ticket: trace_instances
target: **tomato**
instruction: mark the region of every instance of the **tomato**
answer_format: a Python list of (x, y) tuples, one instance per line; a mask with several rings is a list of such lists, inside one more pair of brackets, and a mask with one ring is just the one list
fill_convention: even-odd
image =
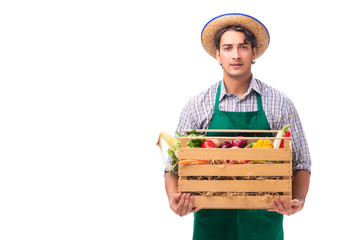
[(244, 164), (249, 163), (249, 160), (242, 160), (241, 159), (240, 164)]
[(200, 147), (203, 148), (215, 148), (215, 143), (213, 141), (209, 140), (205, 140), (201, 145)]

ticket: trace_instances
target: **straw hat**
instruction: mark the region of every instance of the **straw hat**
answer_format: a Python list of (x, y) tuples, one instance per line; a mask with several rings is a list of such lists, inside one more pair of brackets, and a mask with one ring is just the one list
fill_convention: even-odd
[(256, 58), (258, 58), (264, 53), (268, 46), (270, 41), (269, 33), (265, 26), (258, 20), (248, 15), (237, 13), (231, 13), (218, 16), (210, 20), (203, 28), (201, 36), (202, 44), (207, 53), (209, 53), (212, 57), (216, 58), (215, 36), (217, 32), (224, 28), (228, 26), (234, 25), (238, 25), (244, 27), (250, 31), (254, 34), (257, 41), (257, 54)]

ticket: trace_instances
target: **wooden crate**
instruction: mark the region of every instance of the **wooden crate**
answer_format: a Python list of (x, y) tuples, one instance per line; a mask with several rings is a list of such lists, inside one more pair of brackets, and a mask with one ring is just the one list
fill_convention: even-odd
[[(195, 207), (199, 206), (210, 209), (266, 209), (271, 208), (271, 203), (275, 197), (280, 197), (290, 201), (292, 197), (292, 151), (290, 142), (290, 138), (284, 138), (284, 148), (278, 149), (255, 149), (249, 148), (231, 149), (211, 148), (213, 149), (191, 148), (187, 148), (187, 140), (191, 137), (181, 137), (181, 146), (178, 153), (179, 160), (191, 159), (212, 160), (232, 160), (273, 161), (272, 163), (246, 164), (221, 164), (213, 165), (209, 164), (187, 165), (179, 165), (178, 176), (179, 174), (178, 186), (179, 192), (202, 193), (199, 195), (194, 195), (194, 203)], [(235, 132), (239, 133), (246, 132), (256, 133), (272, 132), (276, 133), (279, 131), (265, 130), (202, 130), (196, 130), (199, 132)], [(219, 139), (220, 142), (232, 140), (235, 137), (200, 137), (203, 139)], [(267, 137), (244, 137), (248, 142), (259, 139), (268, 139), (273, 141), (277, 138)], [(221, 177), (233, 177), (232, 180), (213, 180)], [(205, 180), (194, 180), (194, 177), (203, 177), (208, 178)], [(242, 179), (246, 176), (246, 180)]]

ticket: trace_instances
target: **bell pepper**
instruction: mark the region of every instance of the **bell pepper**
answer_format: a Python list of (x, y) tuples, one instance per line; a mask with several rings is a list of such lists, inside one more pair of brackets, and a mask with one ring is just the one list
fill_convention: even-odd
[[(284, 139), (282, 139), (280, 144), (279, 148), (284, 148)], [(285, 133), (284, 136), (285, 137), (290, 137), (291, 136), (290, 131), (289, 131)]]
[(271, 141), (267, 139), (260, 139), (252, 145), (252, 148), (273, 148), (273, 145)]

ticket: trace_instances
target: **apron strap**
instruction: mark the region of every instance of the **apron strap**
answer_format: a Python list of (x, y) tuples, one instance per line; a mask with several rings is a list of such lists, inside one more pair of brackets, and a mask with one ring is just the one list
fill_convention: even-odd
[[(215, 105), (215, 109), (213, 110), (218, 111), (219, 111), (219, 101), (220, 97), (221, 89), (222, 82), (221, 81), (218, 87), (216, 96)], [(262, 100), (260, 95), (257, 91), (256, 93), (256, 97), (257, 101), (258, 111), (263, 111)]]
[(256, 94), (258, 108), (258, 111), (263, 111), (263, 109), (262, 100), (260, 95), (257, 91)]
[(220, 97), (221, 89), (222, 82), (220, 82), (217, 92), (216, 96), (215, 105), (215, 109), (213, 110), (218, 111), (219, 111), (219, 101)]

